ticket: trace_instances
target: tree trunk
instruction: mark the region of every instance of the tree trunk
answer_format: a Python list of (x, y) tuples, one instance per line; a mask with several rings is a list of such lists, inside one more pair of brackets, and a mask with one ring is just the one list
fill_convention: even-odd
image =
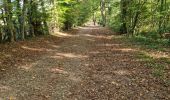
[(105, 8), (105, 0), (101, 0), (100, 5), (101, 14), (102, 18), (102, 24), (104, 28), (106, 25), (106, 21)]
[(94, 27), (96, 24), (96, 19), (95, 12), (93, 12), (93, 21)]
[[(44, 34), (49, 34), (49, 29), (45, 18), (43, 18), (43, 23), (44, 27), (43, 25), (45, 32), (44, 30)], [(46, 14), (46, 11), (44, 5), (44, 1), (42, 0), (41, 2), (42, 12)]]
[(121, 17), (121, 22), (122, 24), (120, 28), (120, 33), (123, 34), (127, 34), (127, 25), (126, 21), (127, 11), (127, 1), (125, 0), (121, 0), (121, 4), (120, 7), (121, 11), (121, 15), (120, 19)]
[(25, 24), (26, 20), (27, 12), (26, 13), (27, 5), (28, 1), (27, 0), (23, 0), (23, 4), (22, 15), (22, 21), (21, 30), (21, 34), (22, 38), (21, 36), (22, 40), (25, 40)]
[(9, 38), (11, 42), (14, 42), (14, 30), (12, 18), (12, 8), (13, 10), (11, 0), (6, 0), (8, 1), (4, 0), (5, 6), (5, 11), (7, 19), (7, 23), (8, 31), (10, 34)]
[(28, 17), (29, 31), (31, 36), (34, 37), (35, 37), (34, 29), (33, 22), (33, 13), (34, 9), (33, 5), (34, 7), (33, 0), (30, 0), (29, 3)]
[(18, 27), (17, 31), (20, 36), (21, 34), (21, 27), (22, 23), (21, 18), (21, 9), (20, 0), (16, 0), (17, 2), (17, 17), (19, 18), (17, 18), (19, 26), (18, 24), (17, 29)]
[(159, 27), (158, 31), (161, 37), (163, 37), (162, 34), (164, 30), (163, 29), (163, 18), (164, 14), (163, 16), (164, 6), (164, 0), (159, 0), (160, 4), (160, 12), (159, 10), (160, 15), (159, 19), (159, 23), (158, 27)]

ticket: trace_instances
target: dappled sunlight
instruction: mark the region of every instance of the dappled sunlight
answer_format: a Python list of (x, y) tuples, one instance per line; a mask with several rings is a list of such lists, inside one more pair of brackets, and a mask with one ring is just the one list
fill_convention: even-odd
[(20, 69), (26, 70), (30, 70), (30, 69), (38, 64), (38, 62), (34, 62), (34, 63), (24, 65), (17, 67)]
[(75, 74), (76, 73), (68, 72), (60, 68), (52, 68), (48, 70), (50, 71), (50, 72), (58, 74), (66, 74), (68, 79), (75, 82), (80, 82), (81, 80), (81, 78), (76, 76)]
[(102, 27), (94, 26), (88, 26), (90, 27), (86, 26), (88, 27), (79, 27), (79, 29), (90, 30), (95, 30), (96, 29), (97, 30), (101, 28)]
[(63, 59), (64, 57), (63, 56), (55, 55), (56, 56), (51, 56), (48, 58), (59, 59)]
[(112, 39), (113, 36), (110, 36), (98, 35), (86, 34), (82, 34), (83, 36), (92, 38), (103, 39), (108, 39), (108, 40)]
[[(36, 48), (25, 46), (21, 46), (22, 49), (33, 51), (44, 52), (51, 52), (49, 51), (53, 52), (54, 51), (58, 51), (53, 49), (40, 48)], [(49, 45), (55, 48), (59, 48), (59, 46), (53, 45)]]
[(56, 53), (56, 55), (52, 57), (58, 57), (59, 56), (69, 58), (87, 58), (89, 56), (76, 54), (70, 53)]
[(26, 46), (21, 46), (22, 49), (24, 49), (32, 51), (39, 51), (40, 52), (46, 50), (43, 48), (33, 48)]
[(52, 68), (48, 70), (50, 71), (50, 72), (63, 74), (68, 74), (68, 72), (63, 70), (63, 69), (56, 68)]
[(5, 54), (1, 52), (0, 53), (0, 58), (7, 57), (12, 57), (12, 55), (10, 54)]
[(74, 35), (62, 32), (59, 32), (51, 34), (52, 36), (63, 37), (77, 37), (79, 35)]
[(81, 80), (81, 78), (75, 75), (77, 74), (70, 72), (69, 73), (69, 77), (68, 78), (72, 81), (76, 82), (80, 82)]
[(114, 81), (110, 82), (114, 85), (119, 86), (120, 84)]
[(119, 49), (115, 48), (111, 50), (115, 50), (125, 52), (136, 52), (137, 50), (136, 49), (128, 48), (123, 48)]
[(104, 46), (111, 47), (114, 46), (112, 47), (117, 46), (121, 46), (123, 44), (111, 44), (105, 43), (107, 44), (98, 44), (98, 46)]
[(11, 87), (2, 85), (1, 83), (0, 85), (0, 93), (3, 92), (11, 91), (13, 89)]
[(169, 58), (170, 60), (170, 56), (167, 54), (163, 52), (149, 52), (143, 51), (144, 54), (150, 57), (157, 58), (155, 59), (160, 58)]
[(50, 46), (57, 49), (61, 47), (53, 44), (49, 44)]
[(114, 74), (121, 75), (129, 75), (130, 74), (128, 70), (117, 70), (112, 72), (116, 73)]
[(120, 49), (121, 51), (126, 52), (133, 51), (137, 51), (135, 49), (127, 48), (123, 48), (125, 49)]

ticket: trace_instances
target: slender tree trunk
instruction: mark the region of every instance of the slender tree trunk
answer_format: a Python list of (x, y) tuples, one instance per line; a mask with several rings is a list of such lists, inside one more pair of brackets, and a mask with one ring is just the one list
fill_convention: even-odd
[(96, 24), (96, 19), (95, 12), (93, 12), (93, 21), (94, 27)]
[(1, 17), (4, 25), (6, 25), (6, 18), (4, 16), (4, 10), (2, 8), (1, 11), (2, 15), (1, 13), (2, 16)]
[(5, 10), (7, 19), (7, 23), (8, 31), (10, 34), (10, 36), (9, 37), (11, 42), (14, 42), (14, 28), (13, 30), (14, 26), (13, 28), (12, 14), (12, 5), (11, 0), (6, 0), (8, 1), (4, 0), (5, 6)]
[(125, 0), (121, 0), (121, 4), (120, 7), (121, 11), (121, 15), (120, 19), (121, 17), (121, 22), (122, 24), (120, 28), (120, 33), (123, 34), (127, 34), (127, 25), (126, 21), (127, 11), (127, 1)]
[(20, 36), (21, 34), (21, 27), (22, 23), (21, 18), (21, 9), (20, 0), (16, 0), (17, 2), (17, 15), (18, 19), (17, 17), (18, 22), (18, 26), (16, 27), (18, 27), (17, 31)]
[(28, 1), (26, 0), (24, 0), (23, 3), (22, 15), (22, 19), (21, 32), (22, 37), (21, 37), (23, 41), (25, 38), (25, 33), (26, 29), (25, 31), (25, 25), (27, 13), (26, 8), (27, 10), (27, 5)]
[(137, 10), (134, 15), (135, 15), (133, 19), (132, 27), (130, 33), (133, 35), (136, 27), (138, 23), (140, 14), (141, 14), (141, 11), (140, 11), (143, 7), (145, 4), (147, 0), (143, 1), (142, 5), (140, 1), (139, 4), (141, 6), (137, 7)]
[[(49, 34), (49, 30), (47, 22), (45, 18), (43, 18), (43, 23), (45, 32), (44, 30), (44, 34)], [(43, 13), (47, 13), (46, 12), (44, 5), (44, 1), (43, 0), (41, 1), (42, 11)]]
[(0, 23), (0, 42), (1, 44), (3, 40), (2, 35), (3, 35), (2, 32), (2, 25)]
[(34, 6), (33, 1), (34, 0), (30, 0), (29, 3), (28, 17), (29, 30), (31, 31), (29, 31), (32, 37), (35, 37), (34, 29), (33, 22), (33, 13), (34, 9), (33, 4)]
[(163, 18), (164, 14), (163, 16), (164, 6), (164, 0), (159, 0), (160, 4), (160, 12), (159, 10), (160, 14), (159, 21), (159, 26), (158, 24), (159, 28), (158, 31), (161, 37), (163, 37), (162, 34), (164, 30), (163, 29)]
[(101, 14), (102, 18), (102, 24), (104, 28), (106, 25), (106, 21), (105, 8), (105, 0), (101, 0), (100, 5)]

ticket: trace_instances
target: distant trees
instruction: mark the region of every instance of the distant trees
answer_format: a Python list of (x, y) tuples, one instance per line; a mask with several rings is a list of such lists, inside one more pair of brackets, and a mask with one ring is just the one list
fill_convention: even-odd
[(90, 18), (91, 14), (90, 9), (92, 7), (85, 4), (90, 4), (90, 1), (72, 0), (1, 0), (0, 3), (0, 42), (2, 42), (11, 41), (11, 42), (19, 40), (25, 40), (26, 38), (33, 37), (41, 35), (46, 35), (50, 33), (48, 32), (52, 32), (51, 30), (55, 29), (55, 28), (67, 30), (73, 27), (74, 26), (81, 25), (85, 22)]
[(128, 2), (130, 1), (125, 0), (121, 0), (120, 3), (120, 10), (121, 14), (120, 12), (120, 17), (121, 21), (120, 19), (121, 23), (120, 31), (122, 34), (126, 34), (127, 32), (127, 24), (126, 20), (127, 12)]
[[(43, 4), (44, 2), (48, 3), (47, 2), (46, 0), (4, 0), (0, 2), (0, 19), (1, 29), (0, 33), (1, 37), (1, 42), (10, 41), (12, 42), (18, 40), (23, 40), (28, 37), (34, 37), (35, 35), (39, 35), (48, 33), (47, 31), (45, 32), (42, 31), (45, 30), (45, 25), (47, 28), (46, 20), (48, 19), (44, 16), (48, 13), (44, 11), (46, 10), (45, 9)], [(42, 12), (39, 8), (43, 9)]]
[[(114, 30), (116, 30), (123, 34), (134, 35), (134, 34), (143, 33), (150, 33), (159, 35), (161, 37), (163, 33), (170, 32), (169, 27), (170, 29), (170, 1), (168, 0), (123, 0), (119, 0), (112, 2), (111, 6), (112, 4), (113, 8), (111, 9), (114, 9), (111, 15), (112, 20), (113, 21), (107, 24), (108, 25), (114, 28), (114, 27), (118, 28)], [(115, 13), (116, 11), (120, 13)]]
[(163, 33), (170, 32), (170, 0), (1, 0), (0, 3), (0, 42), (23, 40), (27, 39), (26, 38), (49, 34), (54, 28), (66, 30), (78, 25), (82, 25), (86, 22), (91, 18), (95, 26), (97, 22), (103, 26), (109, 26), (122, 34), (135, 35), (135, 34), (144, 33), (155, 35), (159, 35), (161, 38)]
[(102, 20), (101, 24), (104, 26), (106, 26), (106, 1), (105, 0), (101, 0), (100, 4), (100, 8)]

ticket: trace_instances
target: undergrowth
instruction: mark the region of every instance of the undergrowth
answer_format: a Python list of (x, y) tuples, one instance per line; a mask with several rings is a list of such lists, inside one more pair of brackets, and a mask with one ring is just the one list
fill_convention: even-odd
[(142, 36), (135, 36), (131, 37), (123, 36), (118, 36), (119, 39), (121, 39), (126, 42), (126, 45), (129, 45), (133, 47), (137, 47), (136, 46), (140, 48), (139, 50), (140, 50), (138, 54), (137, 55), (137, 59), (138, 59), (143, 62), (145, 66), (152, 69), (152, 73), (151, 74), (155, 77), (159, 78), (165, 81), (165, 84), (168, 86), (170, 86), (170, 79), (168, 79), (166, 78), (168, 71), (167, 73), (166, 67), (170, 65), (170, 59), (165, 57), (155, 58), (141, 51), (146, 51), (144, 52), (150, 51), (147, 53), (154, 51), (152, 52), (156, 51), (167, 52), (167, 51), (170, 46), (170, 41), (167, 39), (157, 39), (149, 38)]
[(166, 76), (167, 73), (166, 70), (166, 66), (170, 64), (170, 60), (167, 58), (163, 57), (159, 58), (155, 58), (148, 55), (144, 53), (140, 53), (137, 55), (137, 59), (141, 59), (139, 60), (145, 62), (144, 66), (145, 65), (147, 67), (152, 69), (152, 74), (153, 76), (161, 79), (164, 80), (166, 85), (169, 86), (170, 86), (170, 80), (166, 78), (167, 74)]
[(142, 46), (145, 46), (145, 48), (157, 50), (161, 51), (165, 51), (165, 47), (166, 48), (170, 46), (170, 41), (167, 39), (159, 39), (149, 38), (142, 36), (132, 36), (134, 37), (129, 37), (128, 39), (131, 43)]

